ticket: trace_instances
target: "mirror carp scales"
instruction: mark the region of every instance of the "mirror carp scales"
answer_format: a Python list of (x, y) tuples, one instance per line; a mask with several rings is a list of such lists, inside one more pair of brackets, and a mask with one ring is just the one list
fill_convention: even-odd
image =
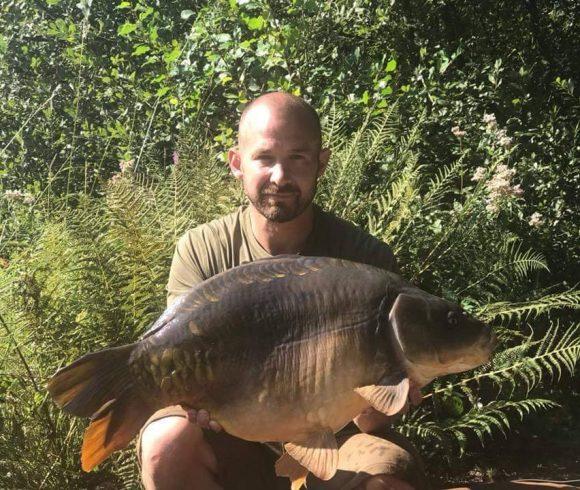
[(85, 355), (59, 371), (50, 380), (47, 388), (57, 404), (70, 414), (92, 418), (83, 438), (81, 462), (87, 472), (133, 439), (150, 416), (160, 408), (181, 403), (197, 409), (205, 409), (229, 433), (243, 439), (262, 442), (283, 441), (287, 454), (318, 477), (327, 480), (337, 472), (338, 452), (334, 434), (370, 405), (389, 416), (398, 413), (406, 404), (411, 383), (420, 388), (438, 376), (468, 370), (487, 362), (496, 341), (490, 327), (466, 314), (458, 305), (422, 291), (397, 275), (369, 265), (325, 257), (281, 256), (241, 265), (202, 282), (174, 302), (138, 342)]

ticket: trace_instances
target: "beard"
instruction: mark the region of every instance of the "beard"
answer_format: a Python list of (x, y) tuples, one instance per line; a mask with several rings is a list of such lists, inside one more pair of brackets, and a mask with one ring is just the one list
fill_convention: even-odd
[[(292, 220), (299, 216), (306, 210), (313, 200), (316, 188), (316, 180), (309, 195), (302, 195), (300, 189), (290, 184), (280, 187), (270, 184), (266, 184), (259, 189), (257, 196), (246, 193), (251, 202), (261, 215), (270, 221), (278, 223), (284, 223)], [(277, 194), (292, 194), (289, 196), (277, 197)]]

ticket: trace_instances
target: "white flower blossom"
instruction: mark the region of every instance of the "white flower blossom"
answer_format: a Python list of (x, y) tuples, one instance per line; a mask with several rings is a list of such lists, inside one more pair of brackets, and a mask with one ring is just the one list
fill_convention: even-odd
[[(513, 177), (516, 173), (515, 169), (509, 168), (506, 164), (501, 164), (496, 167), (494, 172), (490, 179), (485, 184), (488, 194), (486, 201), (486, 209), (491, 213), (495, 213), (499, 212), (502, 202), (509, 198), (520, 197), (525, 193), (520, 184), (512, 186), (511, 181)], [(485, 170), (479, 166), (472, 180), (476, 177), (482, 180)]]
[(471, 181), (475, 181), (476, 182), (480, 181), (484, 179), (486, 174), (486, 169), (483, 167), (477, 167), (471, 179)]
[(5, 198), (10, 201), (17, 201), (22, 200), (25, 196), (25, 195), (22, 191), (18, 190), (5, 190), (4, 195)]
[(466, 135), (466, 131), (462, 130), (461, 130), (459, 126), (455, 126), (453, 127), (452, 127), (451, 131), (453, 135), (459, 138), (463, 137)]
[(512, 195), (517, 196), (515, 197), (520, 197), (524, 194), (524, 190), (522, 188), (520, 184), (518, 184), (512, 187)]
[(494, 214), (499, 212), (499, 204), (497, 201), (490, 199), (486, 199), (486, 203), (487, 201), (486, 208), (489, 212)]
[(509, 148), (512, 146), (513, 142), (513, 138), (506, 136), (504, 136), (500, 138), (499, 137), (498, 142), (499, 146), (501, 146), (505, 148)]
[(494, 129), (497, 125), (496, 117), (495, 114), (484, 114), (483, 119), (483, 121), (490, 130)]
[(537, 228), (543, 225), (544, 224), (544, 220), (542, 214), (538, 212), (534, 212), (530, 217), (529, 221), (529, 225)]

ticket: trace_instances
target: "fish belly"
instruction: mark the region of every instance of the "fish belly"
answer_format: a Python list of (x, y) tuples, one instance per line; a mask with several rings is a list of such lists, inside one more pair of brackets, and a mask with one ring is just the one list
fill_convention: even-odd
[(258, 442), (277, 441), (283, 442), (300, 440), (306, 435), (329, 427), (333, 432), (337, 432), (362, 411), (369, 406), (369, 403), (353, 391), (336, 394), (326, 399), (317, 398), (299, 402), (289, 399), (284, 402), (263, 399), (221, 408), (214, 414), (216, 419), (223, 420), (222, 425), (227, 432), (239, 438)]

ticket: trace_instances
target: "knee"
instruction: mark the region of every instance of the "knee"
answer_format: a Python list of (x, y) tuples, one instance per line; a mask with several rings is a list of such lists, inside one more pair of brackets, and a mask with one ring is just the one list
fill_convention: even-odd
[(413, 486), (406, 482), (396, 477), (389, 475), (383, 474), (385, 475), (377, 475), (373, 476), (366, 480), (362, 486), (362, 490), (413, 490)]
[(167, 417), (153, 422), (146, 427), (141, 436), (141, 448), (142, 477), (145, 488), (171, 488), (170, 482), (180, 481), (184, 482), (199, 478), (203, 472), (207, 478), (217, 471), (217, 462), (214, 454), (210, 446), (204, 439), (202, 430), (196, 425), (189, 422), (184, 417)]

